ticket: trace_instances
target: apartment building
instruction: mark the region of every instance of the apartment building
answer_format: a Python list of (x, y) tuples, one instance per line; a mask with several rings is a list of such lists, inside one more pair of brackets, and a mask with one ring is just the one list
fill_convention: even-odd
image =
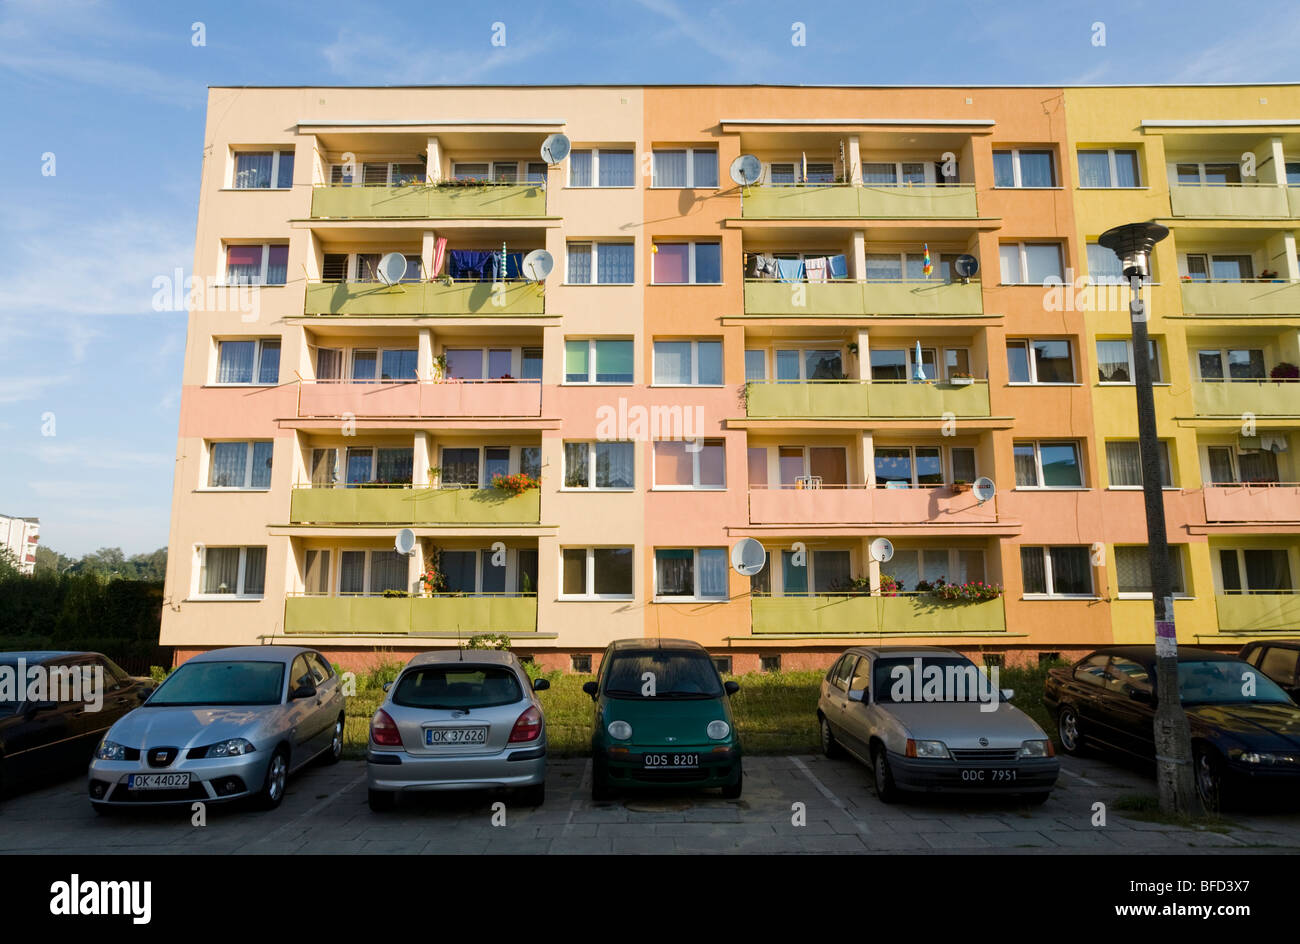
[(12, 555), (19, 572), (30, 576), (34, 572), (37, 546), (39, 541), (39, 517), (17, 517), (0, 514), (0, 547), (6, 548)]
[[(1117, 224), (1154, 218), (1169, 226), (1149, 289), (1160, 433), (1167, 455), (1166, 513), (1179, 583), (1175, 612), (1183, 642), (1225, 647), (1300, 625), (1300, 470), (1292, 468), (1300, 415), (1300, 262), (1300, 95), (1293, 86), (1129, 88), (620, 87), (211, 89), (193, 271), (207, 289), (189, 318), (162, 642), (186, 654), (214, 646), (298, 639), (353, 665), (492, 632), (549, 667), (588, 669), (610, 640), (637, 635), (696, 638), (734, 671), (826, 666), (832, 653), (861, 640), (950, 645), (983, 659), (1015, 662), (1152, 637), (1126, 291), (1096, 237)], [(730, 549), (744, 537), (762, 542), (768, 566), (748, 578), (730, 568)], [(755, 158), (757, 180), (741, 187), (728, 170), (742, 154)], [(541, 145), (556, 134), (572, 145), (563, 159), (545, 160)], [(555, 261), (544, 279), (521, 264), (536, 249)], [(394, 537), (408, 527), (417, 538), (411, 555), (396, 553)], [(879, 563), (869, 549), (880, 536), (893, 542), (893, 558)], [(997, 494), (982, 502), (970, 485), (986, 476)]]

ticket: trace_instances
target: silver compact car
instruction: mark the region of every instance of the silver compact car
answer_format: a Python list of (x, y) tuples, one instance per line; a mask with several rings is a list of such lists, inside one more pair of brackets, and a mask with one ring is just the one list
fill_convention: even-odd
[(89, 797), (98, 813), (118, 807), (224, 801), (250, 797), (260, 808), (272, 809), (282, 801), (288, 776), (318, 757), (331, 764), (340, 758), (343, 743), (344, 699), (339, 680), (324, 656), (316, 650), (291, 646), (260, 646), (219, 649), (194, 656), (175, 670), (143, 704), (113, 724), (97, 747), (89, 769)]
[(955, 650), (933, 647), (855, 647), (842, 654), (823, 679), (817, 710), (823, 751), (830, 758), (846, 752), (872, 768), (877, 795), (883, 803), (894, 802), (903, 791), (1019, 795), (1034, 804), (1046, 801), (1060, 770), (1050, 740), (1033, 720), (1009, 703), (1012, 692), (995, 690), (977, 666)]
[(503, 788), (517, 789), (526, 804), (535, 806), (544, 803), (547, 747), (544, 717), (536, 692), (550, 687), (545, 678), (531, 682), (517, 657), (510, 652), (457, 650), (422, 653), (411, 660), (392, 684), (371, 722), (367, 764), (370, 809), (377, 811), (392, 810), (403, 792)]

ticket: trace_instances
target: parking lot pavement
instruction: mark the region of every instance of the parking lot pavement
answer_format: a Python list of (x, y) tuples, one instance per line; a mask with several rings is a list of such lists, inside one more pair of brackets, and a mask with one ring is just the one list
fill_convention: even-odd
[[(549, 773), (547, 803), (539, 809), (517, 806), (509, 794), (432, 794), (407, 798), (395, 813), (378, 815), (368, 809), (363, 762), (311, 768), (292, 780), (281, 808), (267, 813), (217, 805), (207, 808), (206, 825), (192, 825), (190, 810), (130, 810), (111, 817), (97, 817), (86, 800), (83, 777), (74, 777), (14, 795), (0, 804), (0, 853), (309, 854), (354, 853), (866, 853), (1235, 853), (1300, 851), (1300, 810), (1253, 814), (1232, 813), (1212, 829), (1183, 828), (1138, 819), (1118, 808), (1126, 798), (1155, 795), (1151, 775), (1107, 760), (1066, 758), (1058, 785), (1045, 805), (1030, 808), (1009, 800), (929, 797), (887, 806), (876, 800), (868, 771), (853, 761), (804, 756), (746, 758), (744, 797), (732, 802), (712, 793), (654, 792), (597, 803), (590, 800), (590, 762), (582, 758), (553, 760)], [(1093, 825), (1102, 811), (1105, 825)]]

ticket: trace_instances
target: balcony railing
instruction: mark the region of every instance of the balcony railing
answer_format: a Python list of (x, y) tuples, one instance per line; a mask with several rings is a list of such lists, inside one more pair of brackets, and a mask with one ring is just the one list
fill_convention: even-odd
[(972, 219), (978, 216), (974, 185), (950, 184), (927, 186), (890, 186), (842, 184), (809, 184), (767, 185), (748, 188), (742, 196), (742, 216), (746, 219), (792, 219), (815, 218), (891, 219)]
[(763, 418), (805, 417), (814, 418), (939, 418), (948, 413), (961, 417), (989, 417), (990, 410), (987, 380), (978, 380), (968, 383), (850, 380), (781, 381), (750, 381), (746, 387), (746, 408), (748, 417)]
[(521, 280), (499, 282), (434, 280), (402, 283), (390, 286), (375, 282), (311, 282), (306, 285), (304, 313), (308, 315), (373, 315), (396, 316), (419, 315), (515, 315), (544, 313), (544, 297), (539, 283)]
[(360, 418), (383, 417), (462, 417), (469, 418), (536, 417), (541, 415), (541, 382), (534, 380), (426, 381), (400, 383), (304, 380), (300, 383), (298, 417), (341, 417), (347, 414)]
[(1244, 483), (1228, 485), (1208, 485), (1203, 490), (1206, 523), (1300, 523), (1300, 483)]
[(480, 633), (520, 633), (537, 631), (537, 600), (534, 594), (461, 596), (444, 594), (430, 597), (336, 596), (288, 596), (285, 602), (285, 632), (289, 634), (322, 635), (404, 635), (428, 633), (461, 633), (468, 636)]
[(1002, 597), (975, 603), (960, 603), (944, 601), (926, 593), (904, 593), (892, 596), (862, 594), (776, 597), (755, 595), (750, 603), (754, 634), (784, 634), (838, 636), (878, 633), (900, 635), (930, 634), (959, 635), (1005, 632), (1006, 624)]
[(744, 288), (745, 314), (808, 316), (920, 315), (927, 316), (969, 316), (983, 314), (981, 286), (977, 281), (966, 283), (934, 280), (861, 281), (843, 279), (824, 282), (787, 282), (771, 280), (746, 280)]
[(1219, 630), (1225, 632), (1250, 633), (1288, 631), (1293, 632), (1300, 623), (1300, 594), (1292, 591), (1279, 591), (1242, 594), (1215, 594)]
[(546, 215), (546, 190), (538, 184), (501, 184), (481, 182), (472, 186), (416, 183), (398, 186), (318, 186), (313, 188), (311, 214), (313, 218), (348, 219), (389, 218), (440, 219), (514, 218), (538, 218)]
[(1182, 305), (1185, 313), (1200, 315), (1225, 316), (1250, 315), (1260, 316), (1300, 314), (1300, 282), (1278, 279), (1261, 279), (1241, 281), (1200, 281), (1184, 280), (1181, 284)]
[(1287, 188), (1273, 184), (1243, 183), (1239, 184), (1193, 185), (1173, 185), (1170, 189), (1171, 211), (1174, 217), (1207, 218), (1284, 218), (1292, 215), (1288, 199)]
[(420, 486), (367, 485), (349, 486), (340, 485), (332, 487), (298, 486), (292, 489), (290, 519), (294, 523), (341, 524), (454, 524), (486, 525), (535, 524), (540, 521), (540, 490), (532, 489), (513, 495), (500, 489)]
[(1196, 415), (1239, 418), (1249, 412), (1258, 416), (1300, 416), (1300, 381), (1288, 380), (1253, 379), (1249, 380), (1198, 381), (1191, 384)]
[(909, 488), (893, 488), (878, 486), (822, 485), (810, 488), (759, 488), (749, 490), (750, 523), (755, 525), (788, 524), (822, 525), (907, 523), (940, 525), (944, 524), (967, 525), (992, 524), (997, 522), (996, 498), (981, 505), (967, 486), (958, 491), (948, 486)]

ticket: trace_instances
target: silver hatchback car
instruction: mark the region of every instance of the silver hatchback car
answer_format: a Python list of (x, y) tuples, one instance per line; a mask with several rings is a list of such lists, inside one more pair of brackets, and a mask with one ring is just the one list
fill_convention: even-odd
[(97, 748), (89, 768), (89, 798), (98, 813), (118, 807), (252, 799), (263, 809), (280, 805), (289, 775), (318, 757), (331, 764), (339, 759), (343, 746), (344, 700), (339, 680), (324, 656), (316, 650), (292, 646), (260, 646), (219, 649), (196, 655), (176, 669), (145, 702), (112, 725)]
[(386, 697), (372, 718), (367, 760), (369, 803), (372, 811), (392, 810), (403, 792), (504, 788), (517, 789), (528, 806), (544, 803), (547, 747), (544, 717), (536, 692), (550, 687), (545, 678), (531, 682), (517, 656), (505, 651), (456, 650), (423, 653), (413, 658), (387, 690)]

